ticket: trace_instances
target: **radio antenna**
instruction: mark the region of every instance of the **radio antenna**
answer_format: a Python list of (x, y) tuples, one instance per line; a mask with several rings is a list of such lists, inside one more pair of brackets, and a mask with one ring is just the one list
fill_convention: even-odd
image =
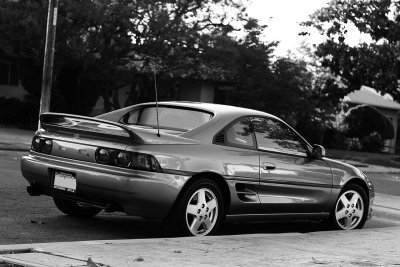
[(157, 126), (157, 136), (160, 137), (160, 133), (159, 120), (158, 101), (157, 84), (156, 71), (152, 72), (154, 73), (154, 84), (155, 92), (156, 106), (156, 110)]

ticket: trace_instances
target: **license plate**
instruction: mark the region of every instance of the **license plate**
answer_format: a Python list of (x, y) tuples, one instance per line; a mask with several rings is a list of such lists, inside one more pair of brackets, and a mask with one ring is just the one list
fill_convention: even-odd
[(54, 177), (54, 188), (57, 189), (74, 193), (76, 190), (76, 179), (74, 175), (73, 174), (56, 171), (55, 170)]

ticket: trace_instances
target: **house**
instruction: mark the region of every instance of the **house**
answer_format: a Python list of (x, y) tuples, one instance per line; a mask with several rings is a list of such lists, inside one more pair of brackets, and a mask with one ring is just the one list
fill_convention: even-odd
[(344, 101), (354, 106), (363, 104), (369, 105), (374, 107), (384, 114), (392, 123), (395, 131), (394, 138), (389, 140), (385, 140), (385, 150), (383, 151), (393, 154), (395, 153), (396, 147), (397, 130), (399, 117), (400, 108), (400, 104), (394, 101), (392, 97), (388, 94), (383, 95), (383, 96), (374, 89), (366, 86), (362, 86), (359, 90), (353, 92), (344, 97)]
[(0, 55), (0, 98), (3, 97), (7, 99), (10, 98), (15, 98), (19, 100), (23, 100), (28, 93), (23, 87), (19, 79), (18, 74), (17, 65), (15, 61), (8, 57)]
[[(157, 87), (159, 101), (186, 101), (225, 104), (225, 98), (226, 86), (219, 86), (221, 83), (209, 81), (190, 79), (181, 79), (180, 81), (165, 87), (159, 86)], [(149, 86), (150, 90), (145, 90), (140, 93), (136, 92), (135, 84), (128, 83), (113, 90), (113, 95), (109, 95), (111, 103), (117, 102), (120, 108), (134, 104), (131, 100), (131, 95), (140, 96), (140, 100), (145, 102), (149, 101), (150, 102), (155, 101), (154, 85)], [(104, 113), (104, 101), (103, 97), (100, 97), (92, 111), (92, 115)]]

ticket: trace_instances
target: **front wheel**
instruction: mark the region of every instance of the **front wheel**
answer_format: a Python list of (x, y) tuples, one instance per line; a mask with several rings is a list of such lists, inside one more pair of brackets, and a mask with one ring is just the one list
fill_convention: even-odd
[(56, 198), (54, 197), (53, 199), (56, 206), (60, 211), (72, 217), (83, 218), (87, 218), (92, 217), (98, 214), (102, 209), (88, 205), (81, 204), (74, 201), (66, 200), (67, 199)]
[(176, 216), (176, 225), (180, 228), (180, 232), (187, 236), (202, 236), (214, 234), (221, 222), (224, 215), (223, 195), (217, 184), (213, 181), (209, 179), (202, 179), (194, 182), (187, 188), (180, 199)]
[(368, 205), (367, 196), (363, 188), (356, 184), (349, 184), (344, 187), (338, 198), (336, 202), (334, 211), (332, 212), (330, 220), (332, 225), (334, 229), (343, 230), (361, 229), (364, 225), (367, 219)]

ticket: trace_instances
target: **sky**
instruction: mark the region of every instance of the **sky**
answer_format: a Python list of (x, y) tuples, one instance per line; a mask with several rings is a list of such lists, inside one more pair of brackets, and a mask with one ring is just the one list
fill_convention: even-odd
[(309, 15), (315, 11), (325, 6), (330, 0), (253, 0), (247, 10), (250, 16), (257, 18), (260, 22), (268, 25), (268, 26), (264, 33), (266, 41), (281, 41), (275, 51), (275, 55), (284, 57), (289, 49), (296, 54), (296, 49), (304, 38), (307, 38), (307, 41), (312, 44), (322, 42), (323, 38), (315, 34), (310, 37), (306, 37), (298, 36), (298, 33), (302, 31), (302, 28), (297, 23), (307, 20)]

